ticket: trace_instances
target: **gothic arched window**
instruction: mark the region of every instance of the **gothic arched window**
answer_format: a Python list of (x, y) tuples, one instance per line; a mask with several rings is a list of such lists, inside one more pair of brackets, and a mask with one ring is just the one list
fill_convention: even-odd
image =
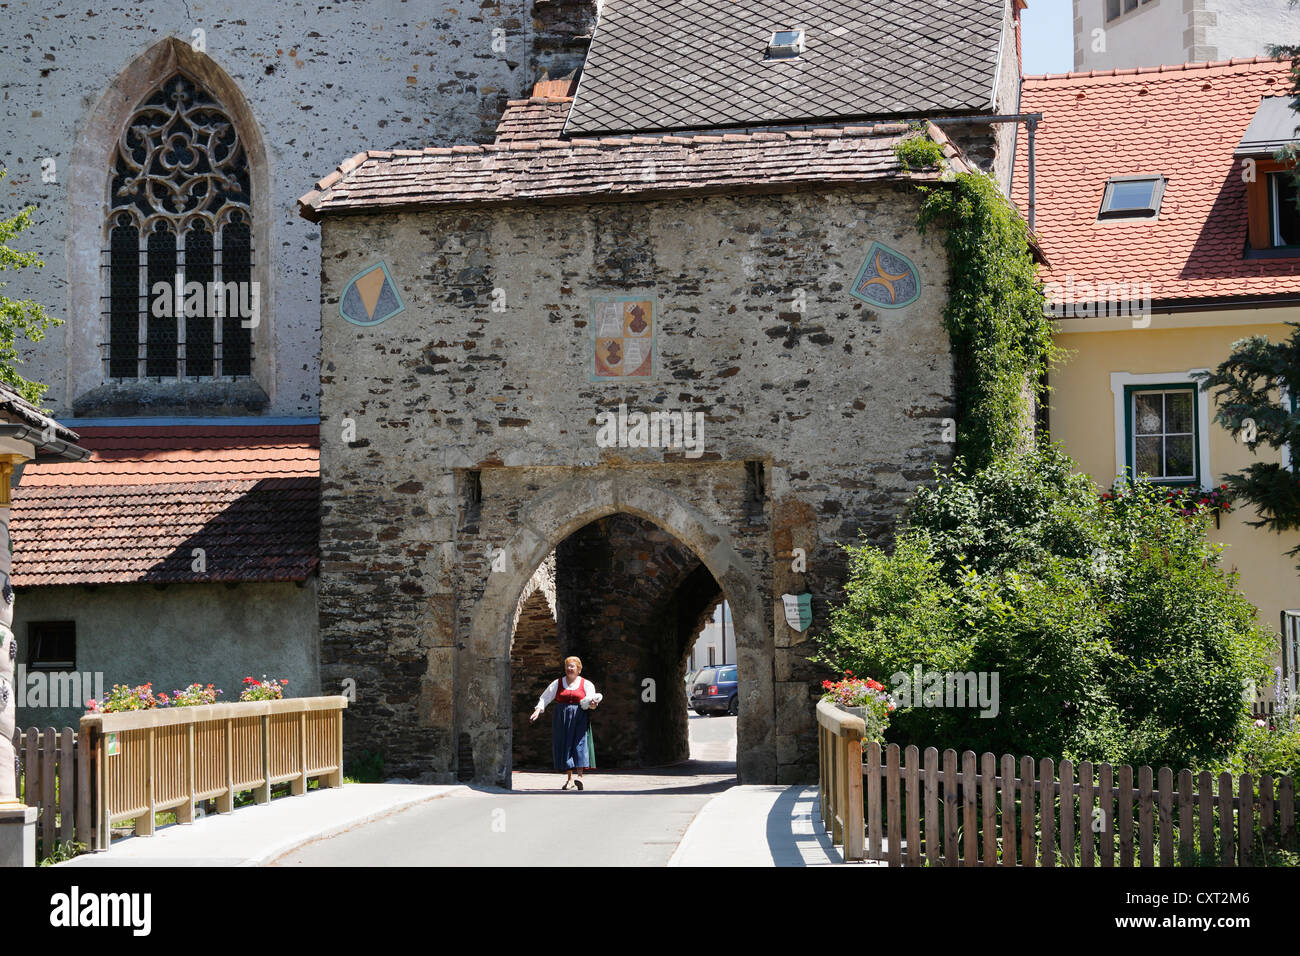
[(118, 140), (111, 177), (106, 243), (108, 272), (106, 374), (111, 380), (225, 378), (251, 375), (253, 329), (259, 324), (260, 294), (252, 280), (251, 186), (247, 155), (236, 128), (220, 104), (188, 77), (178, 73), (163, 83), (131, 114)]

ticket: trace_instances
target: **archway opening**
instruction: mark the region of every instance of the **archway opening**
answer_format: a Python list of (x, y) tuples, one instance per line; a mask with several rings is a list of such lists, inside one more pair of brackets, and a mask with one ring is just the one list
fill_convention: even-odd
[(575, 654), (583, 660), (583, 674), (605, 698), (592, 720), (598, 770), (632, 770), (684, 764), (692, 758), (688, 690), (685, 682), (688, 659), (696, 639), (724, 598), (723, 588), (691, 547), (649, 519), (625, 512), (616, 512), (589, 522), (561, 541), (536, 570), (520, 596), (513, 625), (510, 658), (512, 741), (512, 766), (515, 771), (552, 769), (550, 710), (534, 724), (527, 720), (542, 690), (560, 674), (564, 657)]

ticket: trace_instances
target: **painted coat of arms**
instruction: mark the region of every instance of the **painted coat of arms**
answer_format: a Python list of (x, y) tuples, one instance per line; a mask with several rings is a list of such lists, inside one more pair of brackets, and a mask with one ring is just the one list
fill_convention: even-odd
[(600, 296), (592, 299), (592, 381), (603, 381), (630, 378), (653, 378), (655, 364), (656, 304), (653, 298), (645, 296)]
[(793, 629), (800, 632), (806, 631), (812, 622), (811, 593), (802, 594), (783, 594), (782, 597), (786, 619), (789, 626)]
[(365, 269), (352, 278), (344, 288), (339, 301), (339, 310), (342, 317), (353, 324), (364, 326), (376, 325), (397, 314), (405, 309), (386, 263), (380, 262)]
[(852, 295), (870, 305), (881, 308), (900, 308), (913, 302), (919, 297), (921, 286), (918, 270), (907, 257), (877, 241), (873, 241), (865, 260), (850, 290)]

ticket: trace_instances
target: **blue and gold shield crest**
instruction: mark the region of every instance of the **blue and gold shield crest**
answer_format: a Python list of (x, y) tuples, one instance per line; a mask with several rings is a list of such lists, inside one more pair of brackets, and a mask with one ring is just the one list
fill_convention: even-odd
[(375, 326), (405, 309), (386, 263), (381, 261), (364, 269), (351, 279), (344, 289), (339, 301), (339, 310), (342, 317), (352, 323), (363, 326)]
[(881, 308), (900, 308), (914, 302), (919, 296), (921, 289), (918, 270), (906, 256), (877, 241), (873, 241), (866, 258), (850, 290), (853, 296), (870, 305)]

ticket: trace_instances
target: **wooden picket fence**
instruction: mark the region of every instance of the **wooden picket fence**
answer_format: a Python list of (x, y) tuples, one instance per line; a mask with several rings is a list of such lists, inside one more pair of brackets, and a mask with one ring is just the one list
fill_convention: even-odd
[(1083, 762), (1079, 764), (994, 755), (910, 747), (862, 742), (863, 722), (823, 702), (818, 704), (823, 824), (834, 842), (845, 846), (845, 860), (876, 859), (894, 866), (1251, 866), (1269, 862), (1279, 850), (1297, 852), (1297, 804), (1294, 780), (1284, 777), (1200, 773)]
[(19, 763), (16, 781), (16, 791), (19, 801), (38, 808), (36, 839), (38, 859), (54, 851), (56, 841), (75, 841), (92, 846), (94, 819), (91, 811), (90, 786), (82, 786), (90, 760), (85, 738), (81, 738), (70, 728), (31, 728), (15, 731), (13, 740)]

